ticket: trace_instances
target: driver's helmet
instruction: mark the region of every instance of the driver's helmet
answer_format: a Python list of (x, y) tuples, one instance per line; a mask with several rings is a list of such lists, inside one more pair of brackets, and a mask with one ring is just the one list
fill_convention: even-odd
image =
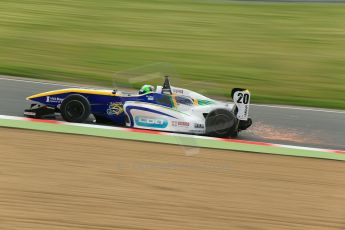
[(154, 86), (150, 85), (143, 85), (139, 91), (139, 94), (144, 94), (152, 92), (155, 90)]

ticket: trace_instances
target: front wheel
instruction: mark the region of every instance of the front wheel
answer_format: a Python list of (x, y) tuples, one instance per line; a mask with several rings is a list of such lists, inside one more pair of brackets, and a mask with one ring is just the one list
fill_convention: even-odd
[(227, 110), (223, 109), (216, 109), (208, 114), (206, 118), (206, 135), (210, 136), (219, 137), (236, 137), (238, 133), (237, 123), (238, 123), (237, 119), (233, 113)]
[(61, 115), (65, 121), (70, 122), (74, 122), (79, 123), (83, 122), (89, 117), (90, 113), (90, 104), (88, 100), (84, 96), (77, 94), (73, 94), (68, 96), (63, 100), (63, 101), (60, 108), (61, 114)]

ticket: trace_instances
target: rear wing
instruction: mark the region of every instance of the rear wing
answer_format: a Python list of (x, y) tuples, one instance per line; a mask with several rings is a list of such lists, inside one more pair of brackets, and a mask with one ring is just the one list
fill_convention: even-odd
[(240, 120), (248, 120), (249, 116), (250, 98), (251, 96), (249, 90), (240, 88), (233, 88), (231, 94), (232, 98), (238, 110), (237, 114), (237, 118)]

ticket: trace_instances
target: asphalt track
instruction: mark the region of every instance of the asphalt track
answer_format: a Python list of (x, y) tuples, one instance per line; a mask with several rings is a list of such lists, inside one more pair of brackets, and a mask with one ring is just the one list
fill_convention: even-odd
[[(248, 130), (240, 133), (239, 139), (269, 142), (283, 144), (290, 144), (311, 147), (329, 148), (334, 149), (345, 150), (345, 111), (322, 109), (286, 106), (256, 105), (252, 105), (250, 112), (255, 124)], [(45, 81), (39, 81), (30, 79), (16, 78), (4, 76), (0, 76), (0, 114), (7, 115), (22, 116), (24, 109), (28, 107), (30, 103), (24, 100), (26, 97), (36, 93), (76, 86), (68, 83), (60, 83)]]

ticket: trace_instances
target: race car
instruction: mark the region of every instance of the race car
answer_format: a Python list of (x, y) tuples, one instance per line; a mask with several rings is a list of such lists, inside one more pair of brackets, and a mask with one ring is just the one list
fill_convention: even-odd
[(249, 117), (250, 93), (247, 89), (235, 88), (231, 91), (232, 103), (228, 103), (214, 100), (193, 91), (187, 89), (170, 86), (169, 76), (165, 76), (164, 85), (155, 87), (150, 85), (144, 85), (138, 93), (127, 93), (116, 90), (107, 90), (76, 88), (72, 88), (50, 91), (30, 96), (26, 99), (36, 102), (31, 107), (23, 112), (25, 116), (33, 118), (43, 118), (60, 113), (62, 118), (68, 122), (75, 122), (79, 123), (86, 122), (90, 115), (93, 115), (97, 123), (111, 123), (115, 125), (143, 129), (192, 134), (212, 136), (217, 137), (236, 137), (240, 131), (244, 130), (251, 126), (252, 121)]

